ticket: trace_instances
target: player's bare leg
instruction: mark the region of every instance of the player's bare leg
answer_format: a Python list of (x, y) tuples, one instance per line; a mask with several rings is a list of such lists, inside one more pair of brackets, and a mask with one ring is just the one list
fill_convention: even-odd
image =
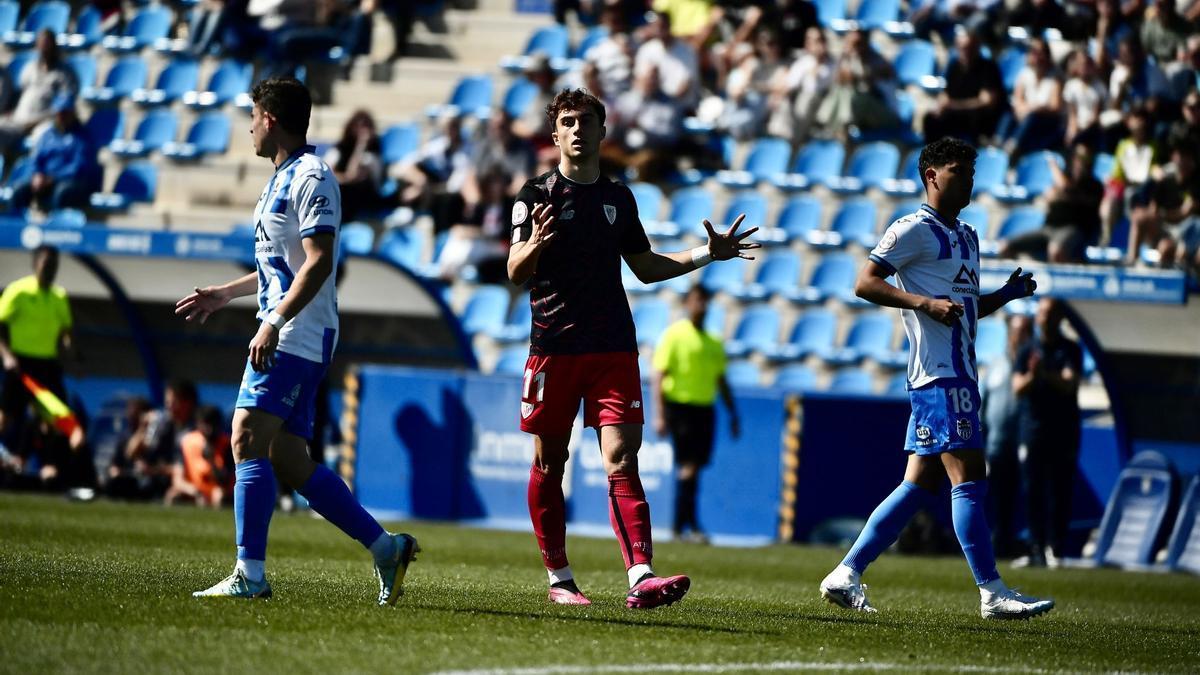
[(653, 549), (649, 508), (638, 472), (637, 454), (642, 444), (642, 424), (618, 424), (599, 427), (597, 431), (606, 471), (609, 479), (610, 519), (624, 558), (630, 587), (626, 602), (628, 608), (647, 609), (671, 604), (681, 599), (690, 588), (690, 579), (684, 575), (662, 577), (656, 576), (651, 567)]
[(570, 433), (534, 435), (535, 456), (531, 469), (527, 493), (528, 506), (536, 538), (550, 582), (548, 598), (552, 603), (574, 605), (589, 605), (590, 602), (577, 586), (566, 555), (566, 521), (565, 502), (562, 486), (565, 468), (569, 455), (568, 449)]

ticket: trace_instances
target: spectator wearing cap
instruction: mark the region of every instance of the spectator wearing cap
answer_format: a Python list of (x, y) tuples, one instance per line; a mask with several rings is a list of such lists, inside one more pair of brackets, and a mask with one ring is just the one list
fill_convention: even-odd
[(923, 126), (926, 143), (948, 136), (962, 139), (975, 145), (981, 137), (990, 138), (996, 131), (997, 125), (1006, 108), (1007, 99), (1001, 72), (996, 63), (982, 54), (979, 37), (971, 31), (959, 30), (955, 39), (955, 54), (946, 71), (946, 88), (938, 95), (936, 107), (925, 116)]
[(36, 58), (30, 61), (17, 76), (17, 87), (21, 93), (12, 112), (0, 118), (0, 153), (32, 134), (35, 138), (43, 132), (54, 115), (53, 105), (61, 96), (74, 93), (78, 87), (75, 77), (68, 67), (64, 64), (53, 31), (43, 30), (38, 33), (35, 43)]
[(42, 211), (50, 211), (63, 208), (85, 208), (89, 202), (90, 195), (101, 188), (102, 170), (97, 158), (97, 151), (76, 113), (74, 97), (69, 94), (63, 94), (56, 98), (51, 107), (54, 114), (54, 125), (39, 137), (32, 154), (34, 172), (28, 181), (14, 186), (11, 205), (14, 210), (26, 209), (35, 202)]

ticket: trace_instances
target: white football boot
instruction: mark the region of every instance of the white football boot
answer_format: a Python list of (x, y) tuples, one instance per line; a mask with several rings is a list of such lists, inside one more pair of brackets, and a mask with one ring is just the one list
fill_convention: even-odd
[(1021, 594), (1014, 589), (1006, 589), (1002, 591), (992, 594), (990, 599), (986, 600), (981, 599), (981, 616), (986, 619), (1009, 620), (1025, 620), (1048, 612), (1055, 607), (1054, 599), (1041, 599)]
[(840, 564), (825, 577), (820, 585), (821, 596), (828, 602), (844, 608), (862, 612), (873, 613), (877, 611), (867, 600), (865, 593), (866, 585), (862, 584), (860, 575), (852, 569), (844, 565)]

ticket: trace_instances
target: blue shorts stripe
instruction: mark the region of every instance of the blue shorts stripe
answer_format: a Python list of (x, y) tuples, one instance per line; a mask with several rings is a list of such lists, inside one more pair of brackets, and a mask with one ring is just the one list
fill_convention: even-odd
[(928, 226), (938, 242), (940, 247), (938, 256), (938, 260), (947, 259), (951, 257), (951, 248), (949, 238), (945, 231), (936, 223), (932, 222), (927, 222)]

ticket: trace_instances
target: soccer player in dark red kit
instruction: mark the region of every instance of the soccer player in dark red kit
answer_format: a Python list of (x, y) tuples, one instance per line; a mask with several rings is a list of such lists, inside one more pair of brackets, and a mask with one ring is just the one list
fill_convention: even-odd
[(575, 582), (565, 551), (565, 507), (562, 484), (573, 423), (582, 400), (585, 426), (596, 428), (609, 484), (610, 519), (626, 565), (630, 589), (625, 604), (630, 608), (653, 608), (679, 601), (691, 586), (688, 576), (658, 577), (651, 568), (652, 545), (649, 509), (638, 473), (637, 454), (642, 442), (643, 404), (634, 325), (621, 280), (622, 258), (641, 282), (649, 283), (679, 276), (712, 262), (742, 257), (760, 244), (744, 242), (757, 228), (737, 233), (744, 216), (739, 216), (726, 233), (717, 233), (707, 220), (708, 244), (686, 251), (667, 254), (653, 253), (640, 221), (632, 192), (623, 184), (600, 175), (599, 146), (605, 134), (605, 109), (599, 100), (582, 90), (563, 90), (545, 109), (553, 126), (552, 139), (560, 151), (559, 167), (527, 182), (518, 195), (512, 214), (512, 244), (508, 260), (508, 276), (517, 285), (528, 283), (533, 316), (530, 355), (525, 369), (520, 429), (535, 436), (535, 452), (528, 490), (530, 516), (550, 582), (549, 600), (557, 604), (590, 605)]

